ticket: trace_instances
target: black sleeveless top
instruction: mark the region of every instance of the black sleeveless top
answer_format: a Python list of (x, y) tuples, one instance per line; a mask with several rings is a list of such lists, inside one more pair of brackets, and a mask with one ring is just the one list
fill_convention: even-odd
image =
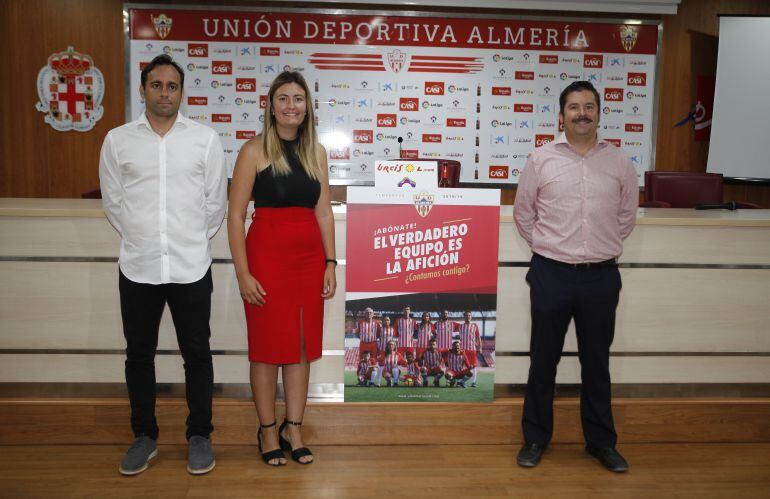
[(263, 170), (257, 173), (252, 191), (255, 208), (262, 207), (299, 207), (314, 208), (318, 201), (320, 194), (320, 184), (318, 180), (314, 180), (308, 176), (301, 163), (296, 151), (299, 140), (287, 141), (281, 139), (284, 155), (291, 169), (291, 173), (287, 175), (274, 175), (274, 169), (272, 164)]

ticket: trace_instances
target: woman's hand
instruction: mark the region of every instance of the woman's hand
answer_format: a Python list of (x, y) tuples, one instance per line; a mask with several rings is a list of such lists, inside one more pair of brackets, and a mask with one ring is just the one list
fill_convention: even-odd
[(328, 262), (324, 273), (323, 284), (322, 298), (326, 299), (330, 299), (335, 295), (337, 283), (336, 280), (336, 264)]
[(265, 296), (266, 294), (260, 283), (249, 273), (245, 273), (237, 276), (239, 286), (240, 294), (243, 300), (250, 304), (260, 306), (265, 305)]

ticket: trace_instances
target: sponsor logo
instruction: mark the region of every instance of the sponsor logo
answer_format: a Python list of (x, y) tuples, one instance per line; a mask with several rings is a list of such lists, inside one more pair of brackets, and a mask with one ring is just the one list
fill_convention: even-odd
[(334, 160), (335, 159), (350, 159), (350, 153), (349, 148), (346, 147), (342, 148), (329, 148), (329, 158)]
[(535, 107), (531, 104), (514, 104), (514, 112), (532, 113)]
[(211, 70), (212, 74), (224, 75), (228, 75), (232, 74), (232, 61), (212, 61)]
[(557, 75), (552, 73), (538, 73), (538, 78), (541, 79), (556, 79), (557, 77)]
[(496, 159), (508, 159), (509, 155), (507, 154), (493, 154), (489, 156), (491, 157), (489, 158)]
[(619, 125), (605, 124), (601, 127), (605, 130), (620, 130), (621, 128)]
[(518, 95), (533, 95), (534, 93), (535, 92), (529, 89), (516, 89), (515, 92)]
[(445, 136), (444, 139), (445, 141), (450, 142), (460, 141), (464, 141), (464, 137), (462, 136)]
[(632, 86), (646, 86), (646, 73), (635, 73), (629, 72), (627, 76), (627, 85)]
[(583, 74), (583, 79), (592, 83), (601, 83), (602, 79), (602, 73), (593, 73), (587, 72)]
[(396, 103), (393, 101), (380, 101), (375, 104), (379, 107), (395, 107)]
[(606, 81), (625, 81), (626, 79), (627, 78), (621, 75), (608, 75), (604, 77)]
[(538, 112), (541, 113), (551, 113), (553, 107), (554, 109), (555, 105), (549, 104), (540, 104), (538, 108)]
[(541, 134), (537, 134), (535, 137), (535, 147), (540, 147), (549, 143), (553, 141), (554, 139), (554, 135)]
[(236, 92), (256, 92), (256, 78), (236, 78)]
[(571, 56), (569, 57), (562, 57), (561, 60), (562, 63), (575, 64), (577, 64), (581, 62), (580, 58), (575, 56)]
[[(490, 144), (495, 145), (508, 145), (510, 141), (509, 136), (505, 135), (490, 135)], [(495, 157), (497, 156), (492, 156)]]
[(250, 130), (239, 130), (237, 131), (236, 132), (236, 139), (243, 140), (247, 140), (252, 138), (256, 136), (256, 131)]
[(492, 87), (491, 93), (492, 95), (509, 96), (511, 95), (511, 87)]
[(240, 71), (256, 71), (256, 66), (246, 65), (240, 65), (236, 68)]
[(611, 57), (609, 61), (609, 66), (612, 67), (623, 67), (624, 65), (624, 59), (620, 57)]
[(508, 165), (489, 165), (489, 179), (508, 179)]
[(268, 96), (266, 95), (260, 95), (259, 98), (259, 107), (260, 109), (264, 109), (266, 107), (267, 99)]
[(521, 129), (530, 129), (530, 120), (519, 120), (519, 123), (518, 128)]
[(553, 122), (540, 122), (536, 125), (540, 128), (553, 128), (557, 125)]
[(422, 134), (422, 142), (435, 143), (441, 143), (442, 141), (442, 135), (440, 134)]
[(623, 102), (623, 88), (605, 88), (604, 97), (605, 101)]
[(646, 60), (638, 59), (630, 59), (627, 63), (631, 66), (645, 66), (648, 64)]
[(187, 53), (188, 57), (208, 57), (208, 44), (203, 43), (189, 43)]
[(354, 143), (373, 143), (373, 130), (353, 130)]
[(280, 48), (278, 47), (260, 47), (260, 56), (280, 56)]
[(446, 126), (449, 127), (466, 127), (466, 119), (464, 118), (447, 118), (446, 122)]
[(399, 98), (399, 109), (402, 111), (418, 111), (419, 107), (419, 102), (418, 98), (404, 97)]
[(356, 117), (354, 121), (358, 123), (371, 123), (374, 121), (373, 118), (367, 117)]
[(426, 81), (424, 85), (424, 91), (425, 95), (444, 95), (444, 82), (430, 82)]
[(232, 118), (231, 114), (212, 114), (211, 119), (212, 123), (228, 123), (232, 122)]
[(532, 71), (516, 71), (515, 74), (515, 79), (518, 80), (534, 80), (536, 74)]
[(345, 83), (334, 83), (329, 86), (333, 89), (350, 89), (350, 85), (349, 85)]
[(377, 127), (396, 127), (397, 118), (395, 114), (377, 114)]
[(448, 85), (447, 89), (449, 93), (462, 92), (468, 93), (471, 90), (467, 87), (462, 87), (454, 85)]
[(208, 103), (208, 98), (205, 96), (188, 96), (188, 105), (207, 105)]
[(557, 64), (559, 60), (559, 59), (558, 55), (550, 54), (541, 54), (539, 57), (539, 62), (542, 64)]
[(643, 132), (643, 128), (644, 128), (643, 124), (633, 123), (626, 123), (625, 126), (625, 131), (628, 132)]
[(642, 146), (642, 142), (638, 141), (629, 141), (627, 140), (623, 142), (625, 146), (634, 147)]
[(511, 106), (507, 105), (492, 105), (491, 108), (492, 110), (501, 111), (509, 111), (512, 109)]
[(584, 54), (583, 65), (584, 68), (591, 68), (598, 69), (603, 67), (603, 56), (598, 54)]
[(417, 150), (402, 150), (400, 156), (401, 159), (417, 159), (419, 155)]

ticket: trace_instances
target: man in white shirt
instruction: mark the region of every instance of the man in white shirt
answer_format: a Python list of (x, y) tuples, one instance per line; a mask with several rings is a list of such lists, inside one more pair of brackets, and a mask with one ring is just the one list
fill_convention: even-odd
[(136, 438), (119, 467), (123, 475), (140, 474), (157, 454), (158, 427), (155, 417), (155, 375), (154, 358), (157, 346), (159, 325), (164, 308), (168, 302), (184, 364), (187, 404), (188, 471), (193, 474), (208, 473), (215, 464), (209, 436), (211, 432), (213, 375), (209, 325), (212, 289), (210, 241), (220, 227), (225, 213), (227, 181), (223, 150), (217, 132), (178, 113), (183, 94), (184, 72), (167, 54), (155, 58), (142, 70), (140, 93), (145, 103), (145, 113), (136, 120), (110, 131), (104, 141), (100, 157), (100, 182), (106, 216), (121, 236), (119, 264), (119, 286), (124, 334), (127, 341), (125, 371), (131, 409), (131, 425)]

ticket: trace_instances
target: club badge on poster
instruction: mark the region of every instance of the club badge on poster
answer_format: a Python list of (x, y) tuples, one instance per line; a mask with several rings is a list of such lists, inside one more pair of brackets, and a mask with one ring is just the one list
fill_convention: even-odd
[[(496, 304), (500, 191), (488, 189), (444, 189), (436, 187), (437, 176), (435, 162), (378, 161), (377, 187), (348, 187), (346, 259), (345, 373), (345, 401), (480, 402), (493, 400), (496, 326)], [(430, 171), (430, 177), (421, 178), (417, 173)]]

